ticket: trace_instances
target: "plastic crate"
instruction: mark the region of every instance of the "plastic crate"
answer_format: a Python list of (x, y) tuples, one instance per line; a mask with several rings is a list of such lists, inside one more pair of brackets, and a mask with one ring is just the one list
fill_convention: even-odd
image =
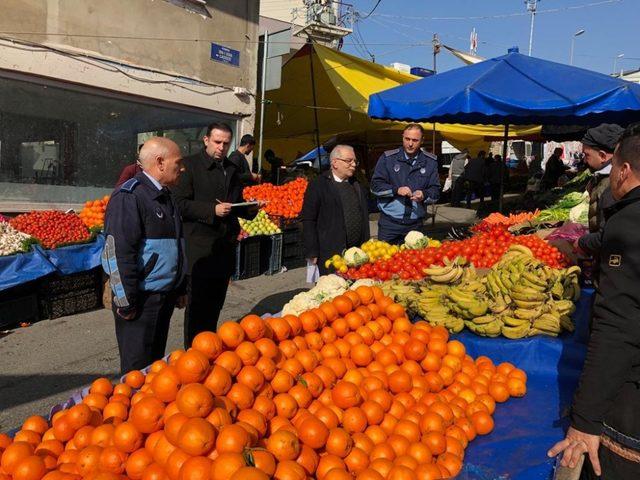
[(39, 282), (38, 293), (40, 295), (48, 296), (65, 294), (71, 292), (89, 288), (93, 288), (96, 282), (96, 276), (102, 277), (102, 271), (99, 266), (98, 268), (69, 275), (61, 275), (56, 273), (44, 278)]
[(304, 247), (303, 243), (289, 244), (284, 243), (282, 247), (282, 258), (286, 258), (297, 257), (304, 258)]
[(283, 238), (282, 234), (271, 235), (270, 238), (269, 265), (266, 274), (271, 275), (279, 273), (282, 267), (282, 260)]
[(38, 301), (38, 296), (34, 293), (29, 294), (25, 294), (11, 298), (3, 298), (0, 302), (0, 327), (12, 326), (24, 322), (32, 323), (39, 320)]
[(288, 269), (298, 268), (301, 267), (306, 266), (306, 259), (304, 253), (304, 247), (302, 243), (290, 244), (284, 244), (282, 248), (282, 265)]
[(269, 256), (265, 254), (264, 245), (266, 242), (270, 242), (270, 237), (263, 236), (247, 237), (239, 242), (238, 241), (236, 253), (236, 268), (233, 276), (233, 280), (240, 280), (255, 277), (267, 272), (269, 265)]
[(283, 245), (296, 244), (302, 244), (303, 239), (302, 238), (302, 232), (301, 223), (297, 223), (289, 227), (283, 229)]
[(38, 290), (38, 303), (41, 319), (52, 319), (75, 314), (103, 307), (102, 298), (104, 285), (103, 280), (102, 269), (98, 267), (88, 271), (64, 276), (56, 274), (42, 278)]
[(40, 310), (40, 317), (43, 319), (53, 319), (65, 316), (72, 315), (103, 307), (102, 300), (102, 292), (101, 288), (90, 288), (48, 297), (41, 297), (39, 302)]

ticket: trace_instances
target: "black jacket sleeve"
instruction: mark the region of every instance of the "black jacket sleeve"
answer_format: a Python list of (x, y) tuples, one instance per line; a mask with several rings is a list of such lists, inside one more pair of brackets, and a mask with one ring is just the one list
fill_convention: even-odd
[(309, 184), (305, 193), (302, 210), (303, 236), (305, 254), (307, 258), (319, 257), (319, 245), (317, 225), (317, 221), (320, 209), (320, 197), (318, 189), (318, 181), (316, 180)]
[(637, 340), (640, 336), (640, 322), (635, 318), (610, 317), (595, 319), (588, 347), (587, 355), (573, 407), (571, 419), (574, 427), (580, 431), (591, 434), (597, 435), (601, 433), (604, 416), (612, 406), (613, 402), (637, 356)]
[(579, 238), (578, 243), (581, 249), (587, 253), (593, 255), (599, 252), (601, 247), (601, 242), (602, 232), (600, 231), (598, 232), (588, 233)]
[[(613, 409), (617, 394), (628, 379), (633, 365), (637, 364), (640, 345), (640, 322), (637, 315), (640, 310), (640, 295), (637, 285), (637, 280), (640, 276), (640, 255), (636, 247), (640, 240), (639, 236), (631, 234), (628, 221), (612, 225), (607, 224), (606, 233), (602, 240), (602, 258), (600, 264), (600, 288), (593, 309), (594, 314), (593, 325), (584, 366), (579, 385), (574, 401), (571, 418), (573, 426), (584, 433), (599, 434), (606, 414)], [(609, 258), (612, 253), (620, 257), (620, 265), (609, 266)]]
[(104, 254), (112, 289), (114, 293), (116, 306), (126, 310), (135, 309), (137, 300), (139, 275), (138, 268), (138, 256), (143, 234), (142, 229), (142, 221), (136, 196), (128, 193), (120, 193), (113, 196), (109, 203), (105, 220), (105, 229), (107, 236)]
[(184, 172), (180, 175), (178, 183), (172, 190), (184, 221), (195, 221), (210, 224), (214, 224), (216, 220), (215, 211), (215, 205), (209, 202), (198, 201), (194, 200), (193, 173), (192, 169), (188, 165)]

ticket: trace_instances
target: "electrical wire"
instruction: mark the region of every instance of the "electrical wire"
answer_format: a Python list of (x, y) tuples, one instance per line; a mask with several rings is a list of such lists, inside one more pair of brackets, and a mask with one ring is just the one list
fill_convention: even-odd
[[(375, 14), (375, 16), (380, 17), (394, 18), (401, 19), (437, 21), (453, 20), (453, 21), (476, 20), (480, 20), (499, 19), (522, 16), (528, 16), (530, 12), (515, 12), (513, 13), (490, 15), (471, 16), (429, 17), (423, 17), (407, 16), (387, 14)], [(603, 1), (593, 2), (586, 4), (550, 9), (542, 10), (537, 10), (536, 14), (556, 13), (580, 9), (614, 4), (623, 2), (623, 0), (601, 0)]]
[(366, 19), (372, 15), (380, 4), (382, 0), (377, 0), (377, 2), (371, 11), (367, 14), (363, 16), (359, 16), (359, 18), (363, 20)]
[[(233, 91), (233, 87), (223, 85), (204, 81), (182, 76), (173, 75), (162, 71), (150, 68), (134, 66), (119, 62), (109, 60), (88, 54), (72, 52), (38, 43), (21, 40), (9, 37), (0, 36), (0, 39), (8, 43), (3, 46), (20, 50), (34, 52), (51, 52), (113, 73), (119, 73), (133, 80), (151, 84), (169, 84), (194, 93), (210, 96), (225, 92)], [(140, 77), (124, 70), (127, 69), (163, 75), (171, 78), (171, 80), (156, 80)], [(187, 84), (194, 86), (201, 86), (220, 88), (223, 91), (211, 92), (207, 92), (188, 87)], [(252, 97), (256, 94), (249, 93)]]

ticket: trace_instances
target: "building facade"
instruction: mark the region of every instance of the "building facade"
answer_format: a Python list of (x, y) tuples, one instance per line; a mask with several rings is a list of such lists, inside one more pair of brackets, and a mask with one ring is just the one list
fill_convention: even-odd
[(66, 0), (3, 0), (0, 18), (0, 212), (13, 212), (44, 208), (74, 208), (86, 200), (110, 193), (123, 167), (134, 162), (140, 145), (150, 136), (161, 135), (176, 140), (185, 156), (200, 149), (206, 126), (213, 121), (226, 121), (237, 135), (254, 132), (259, 8), (257, 0)]

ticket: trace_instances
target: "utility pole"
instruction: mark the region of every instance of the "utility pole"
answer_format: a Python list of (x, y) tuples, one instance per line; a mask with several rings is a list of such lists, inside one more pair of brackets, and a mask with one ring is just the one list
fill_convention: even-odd
[[(434, 33), (432, 38), (433, 52), (433, 68), (434, 76), (437, 72), (437, 55), (440, 51), (441, 47), (441, 44), (437, 33)], [(432, 152), (435, 156), (436, 130), (435, 121), (433, 123), (432, 136)]]
[(532, 54), (533, 39), (534, 29), (535, 17), (537, 9), (537, 2), (540, 0), (525, 0), (526, 8), (527, 6), (527, 11), (531, 13), (530, 33), (529, 44), (528, 55), (531, 56)]

